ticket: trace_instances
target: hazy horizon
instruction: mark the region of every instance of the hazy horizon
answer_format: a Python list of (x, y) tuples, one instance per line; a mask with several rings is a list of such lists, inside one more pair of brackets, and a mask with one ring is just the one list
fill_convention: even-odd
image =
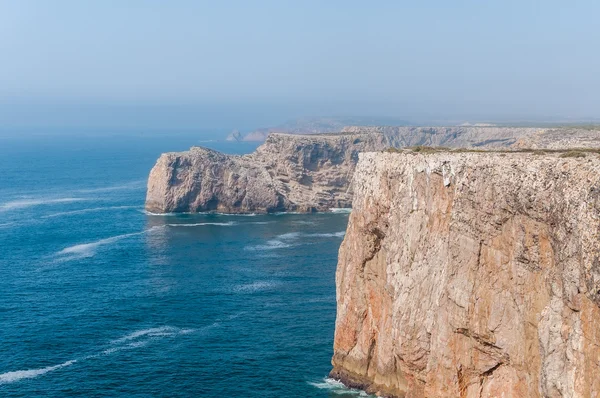
[(553, 1), (473, 1), (381, 2), (369, 6), (357, 1), (284, 3), (275, 1), (227, 2), (133, 0), (126, 3), (112, 1), (96, 2), (25, 0), (17, 2), (0, 1), (0, 47), (3, 57), (0, 79), (0, 129), (57, 127), (72, 128), (251, 128), (275, 125), (294, 118), (326, 116), (391, 117), (415, 123), (452, 122), (583, 122), (600, 120), (600, 80), (596, 74), (600, 67), (600, 36), (595, 31), (600, 4), (591, 0), (572, 3)]

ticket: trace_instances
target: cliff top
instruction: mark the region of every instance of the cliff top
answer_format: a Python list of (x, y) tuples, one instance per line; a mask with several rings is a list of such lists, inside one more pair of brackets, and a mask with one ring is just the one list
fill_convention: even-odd
[(513, 155), (520, 154), (547, 155), (552, 155), (564, 158), (581, 158), (587, 155), (600, 155), (600, 148), (579, 148), (557, 149), (547, 149), (525, 148), (512, 149), (508, 148), (505, 149), (492, 147), (487, 149), (467, 148), (429, 147), (431, 146), (418, 146), (414, 147), (397, 148), (391, 147), (384, 152), (392, 153), (415, 154), (421, 154), (456, 153), (491, 154), (489, 153), (500, 154), (509, 154)]

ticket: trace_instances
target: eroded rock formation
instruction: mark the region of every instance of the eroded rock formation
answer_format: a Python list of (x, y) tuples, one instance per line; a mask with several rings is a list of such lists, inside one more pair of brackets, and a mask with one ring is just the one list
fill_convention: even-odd
[(592, 152), (578, 158), (558, 154), (510, 153), (417, 153), (361, 153), (355, 176), (353, 209), (340, 251), (337, 273), (337, 314), (332, 377), (381, 395), (403, 397), (589, 397), (600, 395), (600, 158)]
[(152, 212), (190, 212), (213, 211), (236, 213), (292, 211), (304, 212), (325, 211), (335, 207), (350, 207), (352, 198), (350, 184), (359, 152), (384, 149), (389, 145), (382, 134), (349, 134), (307, 136), (282, 134), (271, 134), (265, 143), (252, 154), (241, 156), (224, 154), (206, 148), (194, 147), (189, 151), (178, 153), (168, 153), (161, 155), (150, 174), (145, 208)]

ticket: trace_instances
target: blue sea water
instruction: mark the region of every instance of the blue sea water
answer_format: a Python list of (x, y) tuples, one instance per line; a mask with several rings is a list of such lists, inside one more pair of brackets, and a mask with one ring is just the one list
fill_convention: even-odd
[(0, 139), (0, 397), (124, 396), (129, 397), (340, 397), (361, 395), (325, 378), (330, 368), (335, 317), (335, 270), (338, 250), (347, 222), (347, 214), (290, 214), (243, 216), (221, 215), (153, 215), (144, 213), (145, 179), (160, 152), (184, 150), (193, 145), (205, 145), (232, 153), (251, 152), (256, 145), (215, 141), (201, 142), (196, 136), (182, 135), (101, 135), (85, 137), (21, 136)]

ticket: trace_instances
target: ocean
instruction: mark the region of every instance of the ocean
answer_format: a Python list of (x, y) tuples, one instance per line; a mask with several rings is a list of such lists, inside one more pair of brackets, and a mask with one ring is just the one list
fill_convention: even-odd
[(257, 144), (203, 140), (191, 134), (100, 134), (89, 136), (18, 135), (0, 138), (0, 397), (122, 396), (127, 397), (349, 397), (365, 395), (327, 379), (332, 353), (335, 313), (335, 266), (349, 215), (344, 213), (251, 215), (243, 216), (211, 214), (151, 215), (143, 210), (147, 174), (161, 152), (185, 150), (192, 145), (203, 145), (231, 153), (250, 153)]

